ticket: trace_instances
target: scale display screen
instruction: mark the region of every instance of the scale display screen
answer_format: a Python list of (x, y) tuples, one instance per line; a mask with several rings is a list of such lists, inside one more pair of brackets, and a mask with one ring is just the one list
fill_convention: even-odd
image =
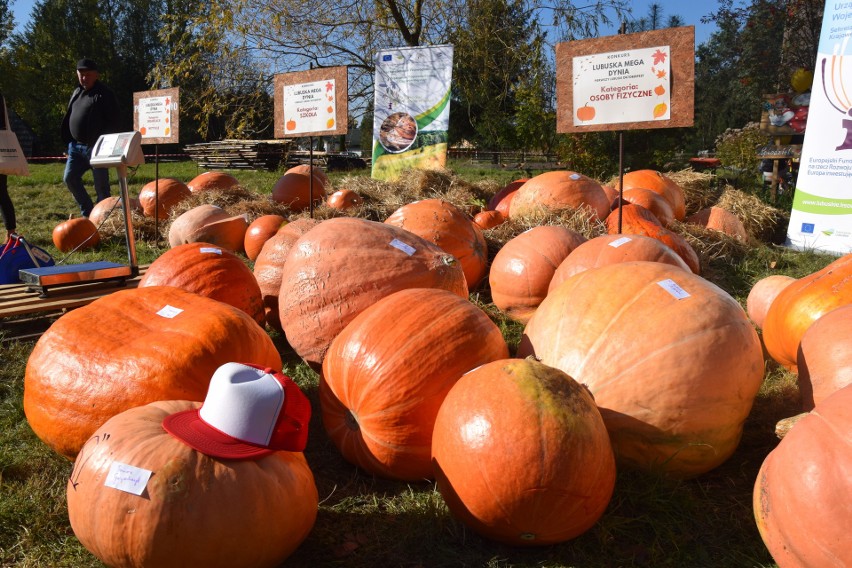
[(141, 148), (141, 136), (138, 131), (130, 132), (107, 134), (101, 136), (96, 143), (90, 163), (95, 167), (135, 166), (144, 163), (144, 155)]

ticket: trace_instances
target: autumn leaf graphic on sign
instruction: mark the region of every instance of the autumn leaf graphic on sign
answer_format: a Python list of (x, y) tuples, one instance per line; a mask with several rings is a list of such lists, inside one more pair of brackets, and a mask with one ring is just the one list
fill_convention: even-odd
[(652, 55), (653, 59), (653, 65), (657, 65), (665, 62), (667, 58), (667, 54), (659, 49)]
[(667, 74), (665, 70), (659, 70), (661, 71), (657, 71), (656, 76), (657, 74), (657, 78), (662, 78), (666, 77), (666, 73)]

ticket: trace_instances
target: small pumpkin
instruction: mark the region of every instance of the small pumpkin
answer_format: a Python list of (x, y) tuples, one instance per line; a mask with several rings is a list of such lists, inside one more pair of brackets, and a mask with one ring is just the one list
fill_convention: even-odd
[(65, 253), (75, 250), (84, 250), (96, 247), (100, 242), (100, 236), (94, 223), (89, 219), (85, 217), (75, 217), (57, 224), (52, 231), (52, 240), (57, 249)]
[(249, 224), (245, 233), (243, 247), (248, 258), (253, 261), (256, 259), (266, 241), (278, 232), (288, 221), (280, 215), (270, 214), (260, 216)]
[(493, 228), (505, 222), (505, 218), (501, 212), (494, 210), (485, 210), (478, 213), (473, 217), (473, 221), (481, 230), (485, 230)]
[(852, 344), (849, 339), (852, 338), (852, 305), (845, 305), (831, 311), (817, 319), (803, 334), (797, 356), (798, 382), (803, 411), (809, 411), (833, 393), (852, 383)]
[[(614, 209), (606, 219), (607, 233), (612, 234), (626, 234), (641, 235), (656, 239), (675, 251), (684, 261), (695, 274), (700, 274), (700, 261), (698, 255), (686, 239), (679, 234), (663, 227), (657, 218), (649, 211), (640, 205), (630, 204)], [(621, 232), (618, 226), (619, 215), (621, 215)]]
[(244, 215), (232, 216), (220, 207), (210, 204), (202, 204), (186, 211), (176, 218), (169, 227), (168, 235), (169, 245), (173, 247), (188, 243), (203, 242), (222, 247), (234, 252), (242, 251), (248, 224)]
[(749, 238), (748, 232), (740, 219), (734, 214), (720, 207), (713, 206), (708, 208), (703, 209), (685, 219), (686, 222), (698, 225), (708, 229), (717, 231), (744, 242), (748, 242)]
[(748, 294), (746, 303), (747, 313), (749, 317), (758, 329), (762, 329), (768, 310), (772, 303), (781, 291), (797, 279), (786, 275), (770, 275), (759, 280), (754, 284)]
[(363, 204), (363, 200), (359, 194), (353, 190), (344, 188), (334, 192), (329, 197), (326, 204), (331, 208), (344, 211), (359, 206)]
[(190, 197), (192, 193), (185, 183), (173, 178), (163, 178), (146, 183), (140, 190), (139, 199), (145, 217), (155, 217), (161, 220), (168, 218), (171, 211), (176, 205)]
[[(657, 193), (664, 197), (672, 207), (674, 214), (676, 220), (681, 221), (685, 219), (686, 215), (685, 195), (683, 189), (673, 180), (657, 170), (644, 169), (626, 172), (622, 177), (622, 186), (624, 190), (635, 188), (643, 188), (648, 189)], [(619, 189), (617, 182), (616, 189)]]
[(238, 188), (241, 185), (236, 177), (228, 173), (220, 171), (208, 171), (200, 174), (187, 183), (188, 189), (193, 193), (197, 193), (214, 190), (224, 192)]
[(511, 202), (509, 214), (509, 219), (517, 219), (525, 217), (538, 218), (550, 212), (557, 212), (569, 209), (585, 209), (596, 219), (605, 219), (610, 210), (611, 204), (599, 182), (576, 172), (560, 170), (542, 173), (531, 178), (519, 188)]
[[(109, 214), (116, 216), (112, 218), (123, 219), (123, 206), (121, 202), (122, 197), (114, 196), (110, 196), (98, 202), (93, 208), (88, 217), (96, 227), (99, 227)], [(134, 198), (129, 198), (129, 208), (131, 215), (135, 213), (142, 215), (143, 211), (139, 200)]]

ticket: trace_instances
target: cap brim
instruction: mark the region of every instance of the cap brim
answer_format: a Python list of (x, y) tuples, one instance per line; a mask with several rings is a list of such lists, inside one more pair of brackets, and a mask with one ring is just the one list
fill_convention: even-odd
[(270, 449), (238, 440), (210, 426), (200, 418), (198, 408), (168, 415), (163, 421), (162, 425), (167, 432), (201, 453), (215, 458), (244, 460), (260, 458), (275, 452)]

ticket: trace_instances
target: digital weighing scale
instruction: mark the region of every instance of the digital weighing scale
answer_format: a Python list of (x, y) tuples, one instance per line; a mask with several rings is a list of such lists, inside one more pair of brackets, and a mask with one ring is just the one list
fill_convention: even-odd
[(127, 181), (127, 168), (145, 163), (144, 155), (141, 148), (141, 134), (137, 131), (102, 135), (94, 146), (90, 163), (93, 168), (117, 168), (121, 199), (124, 213), (126, 240), (129, 265), (100, 261), (69, 265), (60, 265), (36, 268), (20, 269), (19, 274), (20, 280), (32, 288), (39, 289), (42, 297), (46, 296), (49, 288), (95, 282), (116, 281), (122, 286), (127, 279), (137, 276), (139, 272), (137, 261), (129, 201)]

